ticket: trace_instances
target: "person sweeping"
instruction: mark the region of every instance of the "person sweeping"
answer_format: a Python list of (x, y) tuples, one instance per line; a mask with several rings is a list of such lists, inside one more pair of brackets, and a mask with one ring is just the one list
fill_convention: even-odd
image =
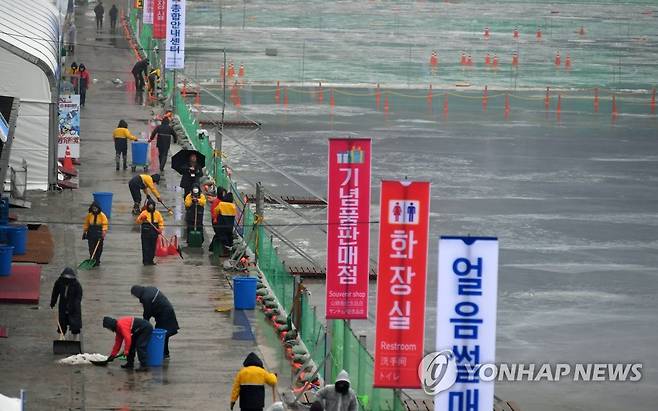
[(141, 174), (135, 176), (130, 179), (128, 184), (130, 192), (134, 202), (133, 209), (133, 214), (138, 215), (140, 212), (142, 198), (141, 194), (142, 190), (149, 199), (149, 191), (159, 202), (161, 197), (156, 185), (159, 184), (160, 178), (159, 174), (150, 175), (146, 174)]
[(178, 333), (179, 327), (173, 306), (165, 295), (158, 288), (150, 286), (144, 286), (134, 285), (131, 289), (131, 293), (134, 297), (138, 298), (143, 307), (143, 316), (144, 320), (148, 321), (153, 317), (156, 319), (155, 328), (163, 329), (167, 331), (164, 347), (164, 358), (170, 358), (169, 347), (169, 338)]
[(64, 336), (69, 329), (75, 340), (77, 340), (82, 326), (81, 307), (81, 302), (83, 294), (83, 290), (81, 285), (77, 279), (76, 274), (73, 268), (66, 267), (55, 282), (53, 287), (50, 305), (52, 310), (58, 302), (58, 332)]
[(142, 253), (143, 265), (148, 266), (155, 265), (154, 259), (158, 235), (161, 234), (164, 228), (164, 220), (160, 212), (156, 210), (156, 204), (150, 198), (147, 203), (146, 208), (136, 219), (137, 224), (141, 224), (141, 235)]
[(207, 201), (206, 196), (202, 193), (200, 188), (198, 185), (194, 185), (189, 194), (185, 197), (184, 204), (186, 208), (187, 239), (189, 244), (189, 238), (191, 230), (200, 231), (201, 235), (201, 244), (204, 240), (203, 229), (204, 208)]
[(264, 369), (263, 362), (255, 353), (251, 352), (243, 362), (243, 366), (235, 377), (231, 395), (230, 408), (232, 411), (239, 397), (240, 402), (239, 406), (242, 411), (262, 411), (265, 403), (265, 386), (266, 384), (274, 388), (277, 383), (277, 376)]
[(140, 318), (130, 316), (122, 317), (118, 319), (107, 316), (103, 318), (103, 327), (115, 333), (115, 343), (110, 354), (108, 359), (111, 360), (117, 357), (123, 344), (127, 359), (126, 364), (121, 365), (121, 368), (128, 369), (134, 369), (134, 364), (135, 354), (137, 354), (140, 363), (140, 367), (134, 371), (148, 371), (147, 360), (147, 347), (153, 328), (149, 322)]
[(90, 256), (90, 260), (94, 260), (94, 266), (100, 266), (104, 240), (109, 226), (108, 218), (102, 211), (100, 206), (95, 200), (90, 206), (83, 225), (83, 241), (85, 238), (88, 242), (88, 247)]
[(139, 139), (129, 131), (127, 122), (123, 119), (119, 121), (117, 128), (113, 132), (112, 136), (114, 141), (116, 157), (116, 170), (119, 171), (120, 167), (120, 160), (123, 156), (123, 170), (127, 170), (127, 149), (128, 147), (127, 140), (137, 141)]

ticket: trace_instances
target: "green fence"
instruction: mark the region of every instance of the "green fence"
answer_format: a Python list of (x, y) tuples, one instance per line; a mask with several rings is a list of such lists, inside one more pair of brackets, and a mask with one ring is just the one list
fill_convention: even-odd
[[(320, 369), (320, 377), (331, 383), (341, 369), (347, 370), (363, 411), (392, 410), (403, 410), (402, 402), (392, 389), (373, 389), (373, 379), (374, 361), (367, 349), (355, 335), (346, 321), (334, 320), (327, 322), (332, 326), (331, 346), (328, 352), (326, 327), (306, 295), (301, 296), (301, 314), (299, 335), (309, 351), (311, 357)], [(236, 185), (227, 175), (222, 165), (221, 154), (212, 147), (207, 139), (199, 138), (198, 133), (199, 128), (197, 119), (179, 92), (175, 92), (173, 96), (174, 109), (192, 145), (207, 158), (206, 167), (218, 186), (231, 191), (241, 214), (237, 229), (242, 232), (242, 237), (254, 253), (260, 269), (266, 278), (274, 294), (287, 313), (292, 313), (295, 289), (295, 279), (289, 273), (278, 253), (271, 234), (267, 231), (267, 227), (258, 220), (250, 205), (243, 202), (243, 195), (238, 190)], [(150, 31), (142, 30), (140, 36), (140, 47), (152, 41)], [(135, 14), (131, 12), (130, 21), (133, 33), (137, 32), (136, 27), (137, 21)], [(329, 353), (329, 367), (331, 375), (324, 375), (324, 361)], [(167, 77), (168, 89), (174, 88), (173, 79)]]

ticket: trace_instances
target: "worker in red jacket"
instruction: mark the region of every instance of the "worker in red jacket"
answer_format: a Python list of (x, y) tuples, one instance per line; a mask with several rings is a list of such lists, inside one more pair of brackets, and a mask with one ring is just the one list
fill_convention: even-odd
[(124, 346), (124, 353), (127, 353), (127, 363), (121, 366), (123, 369), (133, 369), (135, 355), (136, 351), (140, 362), (140, 367), (135, 371), (147, 371), (147, 347), (153, 328), (149, 322), (140, 318), (128, 316), (117, 319), (110, 317), (103, 317), (103, 327), (116, 333), (115, 343), (111, 352), (109, 358), (113, 359), (117, 357), (122, 345)]

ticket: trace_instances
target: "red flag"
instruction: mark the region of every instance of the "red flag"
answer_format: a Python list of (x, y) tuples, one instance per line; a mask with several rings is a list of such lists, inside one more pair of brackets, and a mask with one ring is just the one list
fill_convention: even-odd
[(328, 187), (328, 206), (326, 300), (326, 319), (368, 319), (369, 247), (369, 240), (371, 152), (371, 140), (366, 138), (358, 139), (329, 139)]
[(374, 383), (374, 387), (391, 388), (421, 388), (417, 370), (424, 354), (424, 338), (426, 282), (430, 202), (430, 182), (383, 181), (381, 185), (379, 253), (378, 267)]
[(153, 0), (153, 39), (166, 39), (166, 29), (167, 7), (167, 0)]

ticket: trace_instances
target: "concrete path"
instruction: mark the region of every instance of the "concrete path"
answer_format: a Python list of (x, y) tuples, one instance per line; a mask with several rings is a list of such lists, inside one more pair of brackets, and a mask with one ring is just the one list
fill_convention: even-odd
[[(86, 106), (82, 111), (81, 132), (82, 136), (80, 176), (80, 189), (72, 192), (31, 194), (33, 209), (18, 212), (22, 221), (48, 221), (56, 242), (55, 259), (50, 265), (43, 266), (40, 306), (0, 305), (0, 324), (8, 326), (10, 338), (0, 340), (0, 393), (16, 397), (21, 387), (27, 390), (29, 410), (220, 410), (228, 408), (232, 379), (247, 354), (257, 349), (250, 326), (253, 313), (234, 312), (217, 313), (215, 307), (232, 307), (232, 292), (225, 275), (218, 266), (212, 266), (206, 249), (194, 252), (184, 249), (185, 260), (173, 257), (159, 260), (156, 267), (142, 267), (139, 233), (130, 212), (132, 201), (126, 184), (134, 173), (114, 170), (114, 151), (111, 133), (120, 119), (125, 119), (133, 133), (146, 131), (152, 113), (146, 107), (135, 104), (135, 94), (126, 90), (132, 79), (130, 71), (135, 59), (120, 31), (115, 35), (109, 33), (109, 16), (103, 33), (96, 33), (92, 7), (79, 6), (76, 16), (78, 39), (75, 60), (86, 65), (94, 81), (88, 93)], [(90, 271), (78, 272), (84, 290), (83, 307), (83, 347), (86, 352), (107, 354), (112, 347), (114, 335), (101, 327), (102, 316), (141, 315), (141, 305), (129, 293), (133, 284), (153, 285), (159, 287), (175, 306), (181, 328), (180, 333), (171, 339), (171, 359), (163, 367), (144, 374), (124, 371), (116, 362), (107, 367), (57, 365), (52, 352), (52, 340), (56, 338), (55, 311), (49, 309), (51, 287), (65, 265), (74, 266), (87, 257), (87, 244), (81, 240), (82, 222), (95, 190), (114, 192), (111, 227), (106, 240), (102, 266)], [(178, 174), (169, 169), (161, 186), (165, 201), (175, 206), (175, 216), (165, 216), (168, 235), (181, 232), (183, 209)], [(111, 83), (116, 77), (125, 82), (121, 87)]]

